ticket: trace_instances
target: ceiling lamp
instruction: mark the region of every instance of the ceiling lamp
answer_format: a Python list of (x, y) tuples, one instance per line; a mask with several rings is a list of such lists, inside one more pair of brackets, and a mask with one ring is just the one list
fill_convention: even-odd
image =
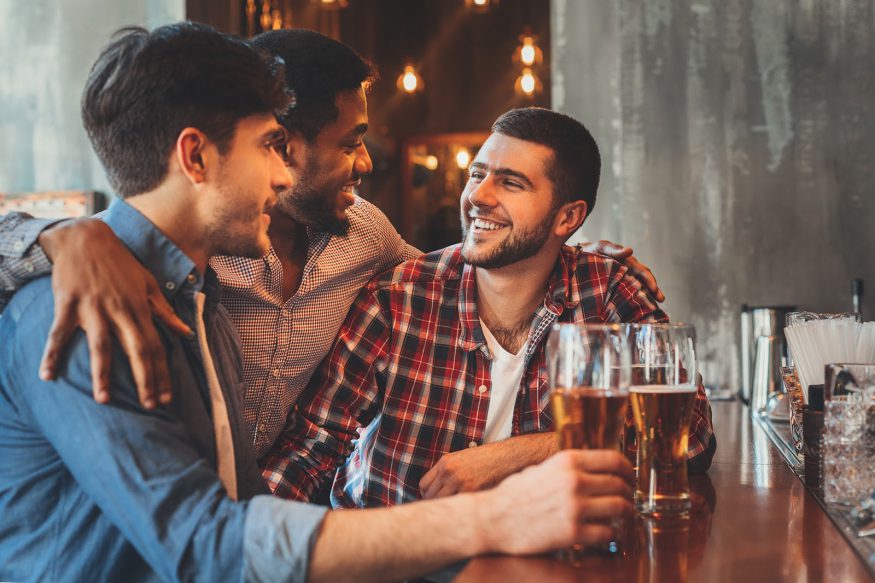
[(526, 67), (522, 71), (521, 75), (516, 79), (515, 86), (515, 91), (519, 94), (529, 97), (531, 97), (542, 92), (543, 88), (541, 81), (530, 68)]
[(515, 51), (513, 59), (515, 63), (519, 63), (526, 67), (530, 67), (540, 65), (543, 61), (543, 52), (539, 46), (535, 43), (535, 37), (529, 34), (524, 34), (519, 37), (521, 42)]
[(465, 4), (467, 8), (475, 12), (485, 13), (489, 11), (491, 7), (496, 6), (499, 2), (499, 0), (465, 0)]
[(398, 78), (396, 84), (399, 90), (403, 91), (409, 94), (413, 94), (423, 90), (424, 86), (422, 79), (412, 64), (409, 64), (404, 67), (403, 73)]

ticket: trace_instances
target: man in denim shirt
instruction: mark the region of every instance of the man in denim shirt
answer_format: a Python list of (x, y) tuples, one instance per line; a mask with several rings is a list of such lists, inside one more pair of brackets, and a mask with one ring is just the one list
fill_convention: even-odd
[[(103, 220), (158, 281), (166, 300), (194, 333), (182, 337), (160, 323), (158, 329), (172, 379), (172, 404), (147, 410), (139, 401), (132, 372), (119, 341), (75, 335), (55, 382), (38, 381), (39, 357), (52, 321), (55, 297), (47, 276), (32, 281), (15, 296), (0, 319), (0, 525), (0, 580), (175, 581), (294, 581), (404, 579), (477, 554), (494, 552), (535, 553), (579, 543), (599, 543), (611, 537), (610, 523), (629, 510), (631, 467), (616, 451), (566, 451), (485, 491), (390, 509), (339, 512), (265, 496), (238, 402), (241, 356), (235, 330), (219, 304), (215, 276), (206, 265), (214, 253), (260, 257), (268, 247), (269, 208), (293, 182), (286, 166), (285, 134), (273, 116), (289, 104), (279, 64), (266, 61), (248, 45), (199, 25), (177, 24), (153, 30), (127, 29), (104, 50), (91, 72), (82, 101), (83, 121), (118, 196)], [(90, 353), (111, 350), (113, 400), (104, 406), (91, 397)]]

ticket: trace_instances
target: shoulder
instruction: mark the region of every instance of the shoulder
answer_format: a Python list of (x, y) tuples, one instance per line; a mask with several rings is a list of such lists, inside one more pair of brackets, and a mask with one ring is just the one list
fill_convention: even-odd
[(461, 255), (461, 245), (457, 244), (422, 255), (416, 258), (405, 261), (375, 276), (368, 285), (368, 290), (372, 292), (390, 288), (407, 287), (412, 285), (442, 283), (461, 279), (464, 262)]
[(364, 199), (356, 196), (355, 203), (347, 209), (347, 213), (350, 223), (349, 234), (382, 240), (388, 235), (393, 235), (400, 238), (396, 230), (384, 213), (377, 207)]

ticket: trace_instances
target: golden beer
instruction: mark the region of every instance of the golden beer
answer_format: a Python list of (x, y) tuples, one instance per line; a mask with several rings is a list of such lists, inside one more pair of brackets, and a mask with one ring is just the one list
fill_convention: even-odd
[(554, 390), (551, 396), (553, 415), (560, 449), (619, 449), (629, 398), (625, 393), (619, 392), (610, 393), (602, 389), (593, 389), (589, 387), (573, 387), (575, 388)]
[(630, 398), (638, 434), (638, 473), (635, 497), (638, 510), (644, 514), (656, 516), (689, 512), (690, 507), (687, 471), (687, 454), (689, 430), (696, 393), (696, 385), (647, 385), (630, 387)]

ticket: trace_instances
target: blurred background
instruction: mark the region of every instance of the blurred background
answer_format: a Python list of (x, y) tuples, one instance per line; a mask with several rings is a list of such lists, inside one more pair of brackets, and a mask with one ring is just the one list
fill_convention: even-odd
[[(871, 0), (429, 0), (36, 0), (0, 0), (0, 193), (79, 190), (111, 192), (79, 122), (79, 97), (90, 65), (116, 28), (133, 23), (151, 27), (185, 18), (245, 37), (282, 26), (312, 28), (349, 44), (378, 67), (381, 76), (368, 97), (371, 128), (366, 139), (376, 170), (360, 193), (380, 207), (409, 241), (426, 251), (459, 241), (458, 202), (467, 166), (498, 114), (524, 104), (551, 107), (584, 121), (600, 144), (604, 163), (598, 204), (575, 240), (609, 239), (633, 246), (640, 259), (652, 267), (668, 298), (664, 306), (673, 319), (696, 324), (705, 381), (711, 387), (735, 389), (739, 381), (739, 312), (742, 305), (793, 305), (817, 311), (851, 310), (851, 279), (860, 278), (875, 287), (875, 110), (875, 3)], [(863, 296), (864, 319), (875, 304)]]

